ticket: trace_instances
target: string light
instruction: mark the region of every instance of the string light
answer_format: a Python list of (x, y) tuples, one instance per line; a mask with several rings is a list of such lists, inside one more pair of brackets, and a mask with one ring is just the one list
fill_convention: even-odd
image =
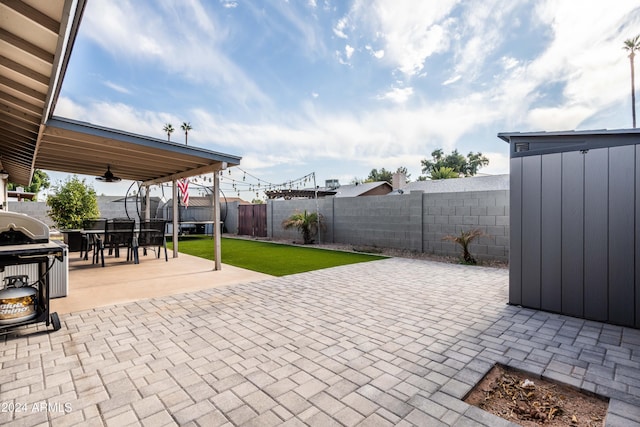
[[(223, 177), (222, 171), (219, 172), (220, 178), (220, 188), (223, 193), (232, 194), (237, 194), (237, 198), (242, 198), (244, 193), (246, 199), (259, 198), (260, 198), (261, 191), (264, 196), (268, 192), (286, 191), (291, 192), (295, 189), (297, 190), (306, 188), (308, 184), (314, 180), (315, 176), (314, 172), (308, 174), (302, 177), (280, 183), (273, 183), (260, 178), (238, 167), (228, 168), (228, 175)], [(191, 179), (196, 187), (205, 187), (210, 188), (213, 182), (212, 176), (200, 176)], [(237, 180), (234, 176), (238, 176), (236, 172), (242, 173), (242, 177)], [(165, 184), (170, 187), (172, 184)]]

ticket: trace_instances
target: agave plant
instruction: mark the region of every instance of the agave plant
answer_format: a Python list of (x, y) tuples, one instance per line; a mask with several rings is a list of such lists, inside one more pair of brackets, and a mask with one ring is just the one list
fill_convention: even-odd
[(447, 240), (452, 241), (459, 244), (462, 248), (463, 252), (463, 259), (466, 264), (477, 264), (476, 259), (470, 254), (469, 250), (469, 246), (475, 239), (486, 235), (482, 230), (478, 229), (474, 229), (467, 231), (461, 231), (460, 235), (456, 236), (450, 235), (443, 237), (443, 240)]
[(317, 234), (319, 229), (324, 229), (323, 216), (317, 213), (309, 213), (305, 210), (303, 213), (297, 212), (293, 214), (282, 222), (283, 229), (295, 228), (302, 233), (304, 244), (310, 244), (314, 242), (313, 238), (311, 238)]

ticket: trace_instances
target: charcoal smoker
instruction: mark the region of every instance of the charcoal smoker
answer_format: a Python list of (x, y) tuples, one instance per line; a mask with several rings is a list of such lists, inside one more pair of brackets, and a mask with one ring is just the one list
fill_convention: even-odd
[(49, 271), (56, 259), (62, 261), (64, 254), (64, 250), (62, 246), (50, 240), (49, 227), (42, 222), (23, 214), (0, 211), (0, 272), (4, 272), (5, 266), (25, 264), (38, 264), (38, 277), (30, 277), (26, 275), (10, 276), (4, 278), (0, 292), (0, 336), (13, 328), (46, 321), (47, 328), (52, 323), (54, 331), (60, 330), (61, 325), (57, 313), (49, 313), (50, 296), (49, 291)]

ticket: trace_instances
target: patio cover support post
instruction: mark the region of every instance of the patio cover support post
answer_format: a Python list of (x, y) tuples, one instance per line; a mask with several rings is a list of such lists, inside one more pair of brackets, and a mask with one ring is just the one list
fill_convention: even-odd
[(150, 219), (150, 196), (149, 192), (150, 188), (149, 186), (145, 186), (145, 210), (144, 215), (145, 221), (149, 221)]
[(177, 182), (175, 178), (172, 181), (172, 205), (173, 211), (172, 220), (173, 224), (172, 229), (173, 253), (173, 258), (178, 258), (178, 226), (179, 228), (178, 219), (178, 195)]
[(219, 190), (220, 192), (219, 173), (218, 169), (213, 171), (213, 193), (214, 215), (214, 228), (213, 232), (214, 238), (214, 257), (215, 263), (214, 270), (221, 270), (221, 231), (222, 227), (220, 225), (220, 203)]

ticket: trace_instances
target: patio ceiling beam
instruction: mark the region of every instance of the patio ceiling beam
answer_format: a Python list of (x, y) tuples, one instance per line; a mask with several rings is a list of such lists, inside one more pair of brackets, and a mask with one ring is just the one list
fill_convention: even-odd
[(56, 167), (62, 171), (72, 173), (80, 173), (92, 175), (101, 175), (107, 165), (111, 165), (112, 172), (125, 179), (140, 180), (148, 180), (176, 174), (202, 166), (201, 164), (194, 166), (188, 165), (168, 160), (164, 162), (140, 162), (140, 157), (144, 157), (144, 153), (134, 153), (127, 157), (115, 157), (111, 155), (107, 157), (102, 153), (97, 153), (93, 156), (89, 156), (85, 153), (79, 154), (72, 159), (63, 151), (51, 151), (47, 149), (40, 151), (37, 162), (37, 167), (44, 168)]
[(15, 81), (8, 78), (0, 75), (0, 85), (4, 86), (8, 89), (26, 97), (32, 98), (35, 101), (42, 103), (43, 105), (46, 98), (46, 93), (33, 89)]
[[(45, 131), (45, 138), (47, 142), (46, 152), (52, 154), (59, 152), (65, 154), (72, 150), (76, 153), (88, 156), (103, 155), (105, 151), (105, 147), (109, 147), (109, 160), (113, 159), (112, 164), (120, 160), (125, 161), (129, 160), (134, 164), (140, 164), (140, 147), (120, 142), (112, 139), (106, 140), (93, 140), (90, 138), (70, 138), (66, 136), (53, 136)], [(160, 165), (168, 162), (183, 163), (188, 163), (190, 167), (202, 166), (202, 159), (191, 155), (181, 155), (173, 153), (168, 153), (161, 150), (144, 150), (145, 159), (145, 163), (152, 166), (155, 164)]]
[(30, 137), (34, 137), (37, 135), (36, 128), (33, 124), (29, 124), (25, 122), (18, 120), (12, 120), (8, 117), (0, 113), (0, 124), (4, 129), (5, 127), (8, 129), (13, 130), (14, 133), (28, 132), (30, 135)]
[[(33, 153), (29, 154), (24, 152), (24, 150), (18, 152), (23, 146), (23, 144), (16, 142), (9, 142), (5, 141), (5, 146), (8, 150), (7, 151), (13, 150), (17, 152), (16, 154), (10, 157), (14, 159), (18, 162), (22, 164), (27, 165), (31, 163), (31, 158)], [(6, 156), (2, 156), (4, 163), (9, 158)]]
[(16, 108), (17, 110), (21, 110), (29, 113), (42, 114), (42, 107), (33, 104), (6, 93), (4, 93), (2, 98), (10, 107), (12, 106)]
[(31, 43), (9, 32), (2, 28), (0, 28), (0, 39), (8, 43), (18, 49), (28, 54), (50, 66), (54, 61), (54, 54)]
[[(9, 135), (9, 137), (13, 139), (22, 138), (26, 138), (25, 143), (27, 143), (30, 139), (34, 137), (34, 133), (30, 128), (29, 130), (16, 126), (12, 123), (8, 123), (3, 125)], [(1, 119), (0, 117), (0, 121), (2, 121)]]
[(145, 179), (154, 179), (159, 177), (158, 169), (144, 169), (129, 165), (125, 165), (121, 163), (115, 164), (105, 161), (100, 163), (99, 168), (100, 172), (96, 173), (96, 168), (95, 164), (88, 165), (84, 160), (80, 159), (72, 161), (64, 157), (52, 158), (46, 156), (37, 161), (36, 168), (71, 173), (95, 176), (100, 176), (110, 164), (112, 173), (122, 178), (137, 181)]
[(6, 67), (7, 69), (16, 73), (24, 77), (25, 78), (43, 85), (44, 88), (47, 89), (49, 84), (49, 77), (34, 70), (30, 68), (18, 63), (0, 54), (0, 66)]
[(60, 24), (59, 22), (25, 3), (21, 1), (13, 0), (3, 0), (3, 4), (7, 7), (24, 16), (33, 22), (39, 25), (54, 34), (58, 34), (60, 28)]
[(31, 113), (22, 111), (17, 109), (2, 102), (0, 102), (0, 114), (11, 117), (13, 119), (20, 120), (27, 123), (37, 126), (39, 125), (39, 116)]

